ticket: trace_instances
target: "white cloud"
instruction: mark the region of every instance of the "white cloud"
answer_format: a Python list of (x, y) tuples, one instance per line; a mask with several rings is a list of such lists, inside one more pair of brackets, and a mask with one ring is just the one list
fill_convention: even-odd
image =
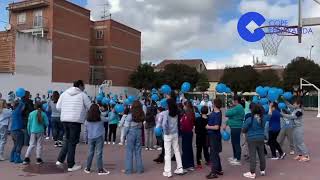
[[(278, 56), (269, 58), (263, 57), (263, 52), (260, 43), (248, 43), (240, 38), (237, 31), (237, 22), (240, 15), (249, 11), (256, 11), (271, 19), (285, 19), (294, 25), (297, 23), (297, 4), (292, 4), (290, 0), (263, 0), (241, 0), (238, 5), (234, 5), (234, 1), (210, 0), (203, 0), (199, 1), (191, 0), (107, 0), (111, 6), (111, 10), (113, 19), (128, 25), (142, 32), (142, 59), (155, 62), (167, 58), (180, 58), (182, 53), (197, 49), (208, 51), (219, 52), (231, 55), (221, 58), (215, 58), (207, 63), (209, 67), (220, 67), (251, 64), (253, 55), (268, 62), (282, 65), (287, 63), (296, 56), (307, 56), (311, 45), (315, 45), (313, 52), (313, 57), (317, 57), (317, 61), (320, 62), (320, 28), (313, 27), (314, 35), (303, 36), (303, 44), (297, 44), (297, 38), (293, 37), (287, 37), (280, 46)], [(312, 0), (304, 1), (303, 9), (306, 17), (313, 17), (320, 16), (320, 5), (315, 4)], [(102, 14), (103, 6), (101, 6), (102, 0), (88, 0), (87, 7), (92, 10), (92, 18), (97, 20)], [(232, 13), (229, 17), (227, 22), (225, 17), (227, 13)], [(232, 8), (231, 12), (227, 12), (225, 8)], [(214, 58), (214, 55), (209, 56)]]

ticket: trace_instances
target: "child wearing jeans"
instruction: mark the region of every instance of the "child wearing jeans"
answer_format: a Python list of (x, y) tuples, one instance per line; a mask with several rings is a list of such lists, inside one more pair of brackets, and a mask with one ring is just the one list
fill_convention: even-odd
[(4, 100), (0, 100), (0, 161), (4, 161), (5, 160), (4, 155), (4, 147), (7, 141), (8, 126), (9, 124), (12, 113), (13, 112), (9, 109), (7, 109), (6, 101)]
[(12, 121), (11, 128), (10, 130), (13, 142), (13, 146), (10, 157), (10, 162), (12, 162), (18, 164), (22, 163), (21, 156), (21, 151), (23, 147), (24, 143), (24, 134), (23, 129), (24, 127), (22, 113), (24, 109), (24, 103), (20, 100), (18, 100), (13, 103)]
[(36, 106), (36, 110), (35, 110), (29, 114), (28, 122), (27, 127), (28, 134), (30, 135), (30, 139), (29, 146), (25, 155), (25, 158), (23, 164), (25, 165), (30, 164), (30, 156), (34, 147), (36, 147), (36, 155), (37, 161), (36, 159), (36, 164), (42, 164), (43, 162), (41, 158), (42, 144), (44, 138), (45, 128), (49, 126), (48, 118), (45, 112), (43, 112), (41, 104), (37, 104)]
[(294, 159), (301, 162), (306, 162), (310, 161), (310, 156), (307, 148), (304, 142), (304, 129), (303, 112), (302, 108), (303, 104), (301, 99), (296, 99), (293, 105), (287, 102), (287, 106), (291, 109), (291, 114), (280, 113), (283, 117), (293, 121), (293, 143), (295, 147), (295, 150), (298, 155)]
[(119, 116), (115, 111), (115, 105), (112, 105), (111, 109), (111, 113), (110, 111), (108, 115), (109, 123), (109, 140), (108, 144), (111, 144), (111, 140), (113, 145), (115, 145), (116, 139), (117, 129), (119, 121)]
[(121, 128), (120, 142), (119, 144), (120, 146), (125, 144), (125, 138), (128, 131), (128, 127), (127, 123), (128, 125), (127, 117), (129, 113), (130, 109), (129, 111), (129, 108), (125, 108), (124, 113), (121, 118), (119, 125), (120, 130)]
[(93, 159), (93, 158), (96, 151), (96, 159), (98, 171), (98, 175), (107, 175), (111, 172), (104, 170), (103, 165), (103, 160), (104, 134), (104, 122), (102, 121), (100, 116), (101, 114), (99, 107), (97, 104), (92, 104), (88, 112), (87, 119), (87, 124), (86, 128), (88, 137), (89, 151), (88, 155), (86, 169), (85, 167), (84, 172), (88, 174), (91, 173), (91, 167)]

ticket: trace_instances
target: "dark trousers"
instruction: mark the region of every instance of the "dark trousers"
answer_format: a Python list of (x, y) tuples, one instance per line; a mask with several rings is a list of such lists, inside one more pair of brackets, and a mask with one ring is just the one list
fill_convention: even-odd
[(219, 155), (222, 150), (222, 148), (221, 135), (211, 134), (209, 134), (208, 137), (209, 138), (210, 152), (211, 168), (211, 172), (215, 174), (217, 173), (215, 172), (222, 172), (222, 168), (221, 164), (220, 155)]
[(160, 156), (159, 154), (159, 158), (164, 159), (165, 152), (164, 145), (163, 137), (161, 136), (156, 136), (158, 143), (159, 141), (159, 146), (161, 146), (162, 150)]
[(15, 131), (11, 131), (11, 134), (13, 142), (12, 154), (15, 153), (18, 155), (20, 155), (24, 144), (24, 132), (21, 130), (13, 130)]
[(141, 133), (142, 146), (145, 146), (145, 135), (144, 131), (145, 131), (144, 125), (142, 125), (141, 129), (142, 127), (141, 131), (142, 135)]
[(239, 162), (241, 159), (241, 147), (240, 143), (241, 133), (241, 128), (231, 128), (231, 140), (233, 152), (233, 158), (238, 160)]
[(23, 134), (23, 139), (24, 137), (23, 145), (25, 146), (29, 146), (30, 137), (28, 133), (27, 129), (24, 129), (22, 130)]
[(193, 168), (194, 166), (194, 160), (193, 147), (192, 143), (193, 137), (193, 132), (183, 132), (181, 133), (182, 137), (182, 160), (183, 168), (185, 169), (189, 168)]
[(117, 124), (109, 124), (109, 130), (110, 128), (109, 133), (109, 142), (111, 142), (111, 139), (113, 135), (112, 143), (113, 142), (117, 141), (116, 140), (117, 126)]
[(272, 155), (272, 157), (277, 157), (276, 150), (278, 150), (278, 151), (280, 155), (280, 156), (284, 154), (283, 153), (282, 149), (280, 145), (277, 141), (277, 138), (280, 132), (281, 131), (269, 131), (269, 137), (268, 144), (269, 144)]
[(105, 135), (104, 140), (106, 143), (108, 140), (108, 132), (109, 126), (108, 122), (104, 122)]
[(81, 130), (81, 124), (79, 123), (67, 122), (63, 122), (64, 129), (65, 133), (65, 137), (63, 146), (60, 152), (58, 157), (58, 161), (62, 163), (65, 161), (67, 155), (67, 160), (68, 168), (72, 168), (75, 164), (75, 153), (76, 147), (79, 142)]
[(208, 138), (206, 134), (197, 134), (196, 137), (196, 147), (197, 153), (196, 151), (197, 156), (196, 154), (197, 161), (197, 165), (201, 165), (202, 156), (202, 152), (203, 150), (205, 160), (208, 164), (209, 160), (209, 156), (208, 147), (208, 141), (207, 143)]
[(250, 160), (250, 171), (251, 173), (255, 173), (256, 169), (256, 153), (258, 154), (260, 165), (260, 170), (263, 171), (264, 171), (266, 167), (266, 163), (264, 151), (264, 142), (263, 140), (261, 141), (248, 141), (249, 154)]
[(52, 128), (53, 140), (56, 141), (62, 141), (63, 139), (64, 132), (64, 128), (62, 123), (59, 117), (53, 117), (51, 118), (52, 122)]

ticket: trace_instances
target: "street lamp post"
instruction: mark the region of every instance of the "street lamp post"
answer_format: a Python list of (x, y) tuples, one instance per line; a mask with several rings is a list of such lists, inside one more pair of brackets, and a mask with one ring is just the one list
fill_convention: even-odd
[(309, 57), (311, 61), (312, 59), (312, 55), (311, 57), (312, 53), (312, 48), (313, 50), (314, 46), (313, 44), (310, 48), (310, 52)]

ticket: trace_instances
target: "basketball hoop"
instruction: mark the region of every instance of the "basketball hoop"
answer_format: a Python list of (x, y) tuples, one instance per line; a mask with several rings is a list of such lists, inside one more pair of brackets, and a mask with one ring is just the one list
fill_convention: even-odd
[[(278, 52), (279, 47), (285, 36), (298, 36), (299, 34), (298, 32), (300, 31), (297, 26), (283, 26), (275, 25), (271, 25), (269, 26), (263, 26), (259, 28), (265, 32), (265, 36), (261, 41), (262, 47), (264, 52), (264, 56), (275, 56), (279, 53)], [(297, 31), (294, 30), (297, 29)]]

